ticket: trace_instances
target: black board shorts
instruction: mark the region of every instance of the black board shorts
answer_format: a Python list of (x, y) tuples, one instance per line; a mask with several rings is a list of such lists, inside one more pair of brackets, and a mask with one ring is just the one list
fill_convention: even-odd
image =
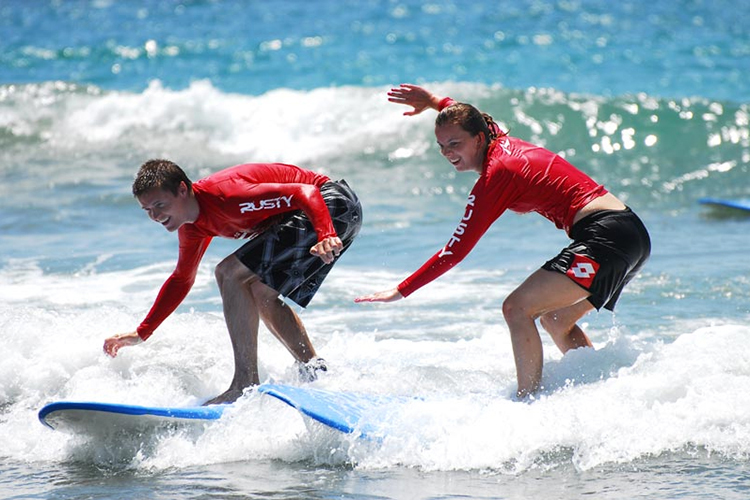
[(302, 307), (306, 307), (315, 294), (334, 264), (349, 247), (360, 230), (362, 219), (362, 207), (356, 195), (344, 180), (327, 182), (319, 189), (328, 208), (336, 232), (343, 244), (343, 249), (333, 263), (327, 265), (318, 257), (310, 254), (310, 248), (318, 242), (318, 236), (310, 220), (301, 209), (284, 215), (281, 220), (247, 242), (234, 253), (240, 261), (259, 277), (262, 282)]
[(571, 228), (569, 235), (573, 241), (554, 258), (545, 263), (541, 268), (564, 274), (591, 294), (587, 299), (597, 310), (603, 308), (613, 311), (616, 303), (624, 287), (639, 271), (650, 255), (651, 245), (648, 232), (640, 219), (629, 207), (624, 210), (603, 210), (584, 217)]

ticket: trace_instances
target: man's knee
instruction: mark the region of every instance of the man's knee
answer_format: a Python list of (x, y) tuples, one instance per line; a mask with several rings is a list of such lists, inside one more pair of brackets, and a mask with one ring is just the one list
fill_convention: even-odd
[(285, 303), (279, 297), (279, 292), (270, 287), (261, 281), (256, 277), (257, 279), (253, 280), (250, 288), (252, 293), (256, 300), (264, 304), (285, 306)]
[(234, 255), (229, 255), (216, 266), (214, 273), (219, 287), (231, 282), (236, 283), (244, 283), (251, 284), (259, 278), (253, 273)]

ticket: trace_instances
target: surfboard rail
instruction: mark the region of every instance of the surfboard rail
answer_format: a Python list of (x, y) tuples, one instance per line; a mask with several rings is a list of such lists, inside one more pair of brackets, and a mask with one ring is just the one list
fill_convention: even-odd
[(78, 425), (82, 425), (87, 415), (140, 416), (161, 418), (168, 422), (204, 420), (215, 420), (221, 417), (227, 405), (216, 405), (193, 407), (165, 407), (147, 406), (113, 403), (72, 401), (58, 401), (46, 405), (39, 411), (38, 416), (41, 423), (49, 428), (54, 429)]
[[(82, 401), (60, 401), (47, 404), (38, 413), (39, 421), (50, 429), (84, 433), (119, 427), (129, 429), (185, 423), (199, 424), (220, 419), (227, 408), (231, 408), (232, 404), (184, 407), (166, 407)], [(336, 391), (280, 384), (268, 383), (255, 388), (258, 392), (272, 397), (292, 407), (302, 414), (333, 429), (349, 434), (356, 433), (364, 437), (376, 437), (382, 434), (381, 417), (399, 404), (416, 399), (403, 396), (383, 395)]]

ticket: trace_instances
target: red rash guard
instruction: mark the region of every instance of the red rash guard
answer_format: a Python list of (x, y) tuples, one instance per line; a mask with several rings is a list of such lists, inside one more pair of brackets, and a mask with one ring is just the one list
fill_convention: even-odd
[[(507, 209), (520, 213), (535, 211), (551, 221), (559, 228), (568, 232), (578, 211), (591, 201), (607, 193), (606, 189), (555, 153), (513, 137), (503, 136), (493, 141), (489, 146), (482, 173), (470, 193), (464, 216), (447, 244), (414, 273), (398, 285), (399, 292), (405, 297), (437, 278), (463, 260), (490, 226)], [(444, 99), (440, 103), (441, 110), (455, 101)]]
[(319, 241), (336, 235), (331, 218), (319, 189), (330, 178), (292, 165), (278, 164), (243, 164), (220, 171), (193, 184), (193, 191), (200, 208), (199, 218), (193, 223), (184, 224), (178, 229), (179, 255), (176, 268), (163, 285), (149, 313), (136, 330), (143, 341), (172, 313), (183, 300), (193, 285), (200, 262), (214, 236), (238, 239), (251, 237), (267, 219), (276, 215), (300, 209), (304, 211), (312, 223), (317, 233)]

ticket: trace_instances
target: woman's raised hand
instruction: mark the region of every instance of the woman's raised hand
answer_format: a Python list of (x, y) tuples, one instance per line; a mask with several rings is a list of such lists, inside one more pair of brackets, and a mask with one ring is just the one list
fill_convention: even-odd
[(399, 87), (391, 89), (388, 93), (388, 98), (389, 102), (411, 106), (413, 110), (404, 112), (404, 116), (411, 116), (416, 115), (429, 108), (438, 110), (441, 99), (425, 89), (419, 86), (410, 84), (401, 84)]

